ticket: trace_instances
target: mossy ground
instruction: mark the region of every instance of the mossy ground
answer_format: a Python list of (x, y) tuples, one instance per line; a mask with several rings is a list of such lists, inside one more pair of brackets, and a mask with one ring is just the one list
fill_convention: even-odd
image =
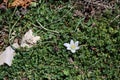
[[(114, 13), (112, 13), (112, 10), (108, 10), (104, 11), (101, 16), (94, 17), (90, 17), (90, 18), (86, 23), (84, 17), (74, 17), (73, 14), (74, 9), (72, 4), (69, 2), (65, 3), (59, 2), (60, 3), (55, 3), (54, 8), (52, 8), (50, 3), (41, 2), (35, 7), (33, 7), (29, 8), (27, 14), (26, 14), (22, 17), (19, 16), (14, 13), (17, 9), (13, 10), (9, 9), (4, 13), (0, 13), (0, 26), (6, 28), (9, 35), (7, 39), (5, 40), (6, 45), (3, 46), (8, 46), (8, 44), (13, 43), (14, 39), (21, 39), (25, 32), (29, 30), (29, 29), (33, 29), (34, 34), (40, 36), (41, 40), (33, 47), (29, 49), (21, 49), (17, 51), (16, 50), (16, 55), (14, 58), (12, 66), (10, 67), (6, 65), (0, 66), (0, 79), (11, 80), (22, 80), (26, 79), (31, 80), (88, 80), (119, 80), (120, 78), (120, 17), (115, 18), (117, 17), (120, 12), (118, 6), (116, 8)], [(67, 51), (63, 44), (70, 41), (72, 39), (75, 41), (79, 41), (80, 49), (74, 54), (73, 54), (69, 51)], [(58, 9), (58, 7), (61, 3), (62, 7)], [(13, 31), (15, 35), (12, 35)], [(43, 27), (39, 26), (41, 24)]]

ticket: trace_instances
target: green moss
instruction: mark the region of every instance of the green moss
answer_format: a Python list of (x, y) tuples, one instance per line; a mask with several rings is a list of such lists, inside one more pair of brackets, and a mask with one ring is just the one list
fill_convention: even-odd
[[(91, 18), (87, 21), (89, 22), (84, 22), (84, 18), (74, 17), (71, 8), (70, 4), (61, 4), (66, 7), (64, 8), (59, 9), (55, 8), (55, 9), (50, 8), (50, 4), (42, 2), (35, 7), (28, 9), (28, 12), (24, 17), (20, 18), (16, 25), (14, 27), (12, 31), (16, 31), (16, 33), (15, 38), (16, 38), (20, 39), (28, 29), (33, 29), (34, 33), (40, 36), (42, 40), (38, 42), (37, 45), (30, 49), (23, 49), (18, 50), (14, 59), (11, 68), (6, 65), (0, 66), (0, 79), (6, 78), (10, 80), (17, 79), (15, 80), (20, 80), (24, 78), (30, 79), (31, 80), (35, 79), (36, 80), (45, 80), (43, 79), (50, 80), (82, 80), (86, 79), (93, 80), (99, 80), (108, 79), (117, 80), (119, 79), (119, 75), (120, 69), (119, 70), (120, 60), (120, 34), (119, 21), (120, 19), (115, 20), (111, 23), (112, 20), (116, 17), (119, 12), (113, 14), (108, 10), (104, 15), (99, 17), (100, 18)], [(20, 16), (15, 17), (15, 15), (11, 10), (0, 16), (0, 22), (4, 21), (1, 25), (8, 26), (10, 30), (16, 21)], [(66, 48), (62, 45), (65, 43), (70, 41), (70, 38), (74, 40), (79, 41), (80, 49), (74, 54), (73, 54), (66, 50)], [(37, 21), (41, 23), (47, 30), (41, 28)], [(60, 33), (55, 33), (48, 30), (52, 30), (57, 31)], [(74, 62), (74, 63), (70, 62), (69, 59), (72, 58)], [(36, 26), (32, 25), (35, 24)], [(55, 4), (54, 7), (56, 7)]]

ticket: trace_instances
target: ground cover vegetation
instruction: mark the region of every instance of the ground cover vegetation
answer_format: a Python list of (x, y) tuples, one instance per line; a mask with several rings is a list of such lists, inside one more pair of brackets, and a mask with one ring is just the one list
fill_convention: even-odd
[[(99, 2), (96, 0), (91, 1), (89, 0), (75, 0), (77, 1), (69, 0), (70, 1), (64, 0), (39, 0), (34, 2), (26, 8), (22, 8), (21, 6), (17, 7), (9, 8), (4, 8), (0, 9), (0, 52), (4, 50), (8, 46), (15, 42), (20, 43), (22, 37), (28, 29), (33, 29), (34, 35), (40, 36), (40, 40), (38, 41), (36, 45), (31, 48), (25, 48), (15, 49), (16, 55), (13, 61), (12, 66), (4, 65), (0, 66), (0, 79), (9, 80), (119, 80), (120, 78), (120, 2), (117, 0), (102, 0)], [(70, 40), (79, 41), (79, 50), (72, 54), (70, 50), (69, 52), (64, 45), (64, 43), (69, 43)]]

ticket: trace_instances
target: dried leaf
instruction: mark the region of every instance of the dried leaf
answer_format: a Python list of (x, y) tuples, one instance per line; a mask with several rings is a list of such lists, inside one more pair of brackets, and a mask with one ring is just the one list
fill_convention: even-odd
[[(5, 63), (10, 66), (11, 66), (14, 55), (15, 57), (15, 52), (11, 47), (11, 46), (9, 46), (5, 49), (6, 50), (1, 53), (0, 54), (0, 65), (3, 65)], [(14, 47), (17, 48), (20, 46), (16, 43), (15, 42), (12, 46)]]
[(26, 47), (30, 48), (31, 47), (35, 44), (36, 44), (36, 42), (41, 38), (38, 36), (34, 36), (32, 30), (28, 30), (30, 31), (26, 32), (22, 39), (21, 43), (21, 47)]
[(33, 0), (14, 0), (13, 2), (8, 5), (8, 7), (16, 7), (20, 6), (24, 8), (28, 7)]

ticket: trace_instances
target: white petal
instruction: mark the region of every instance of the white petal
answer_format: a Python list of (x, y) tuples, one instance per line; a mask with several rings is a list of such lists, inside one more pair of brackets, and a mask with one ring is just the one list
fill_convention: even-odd
[(64, 43), (64, 46), (68, 48), (69, 46), (70, 48), (70, 44), (68, 43)]
[(74, 43), (74, 41), (72, 39), (70, 42), (70, 45), (73, 45)]
[(69, 47), (67, 47), (67, 50), (71, 50), (71, 48)]
[(79, 43), (79, 41), (76, 41), (75, 44), (77, 47)]
[(76, 47), (76, 51), (77, 50), (81, 47)]
[(72, 53), (75, 53), (77, 51), (75, 50), (71, 50)]

